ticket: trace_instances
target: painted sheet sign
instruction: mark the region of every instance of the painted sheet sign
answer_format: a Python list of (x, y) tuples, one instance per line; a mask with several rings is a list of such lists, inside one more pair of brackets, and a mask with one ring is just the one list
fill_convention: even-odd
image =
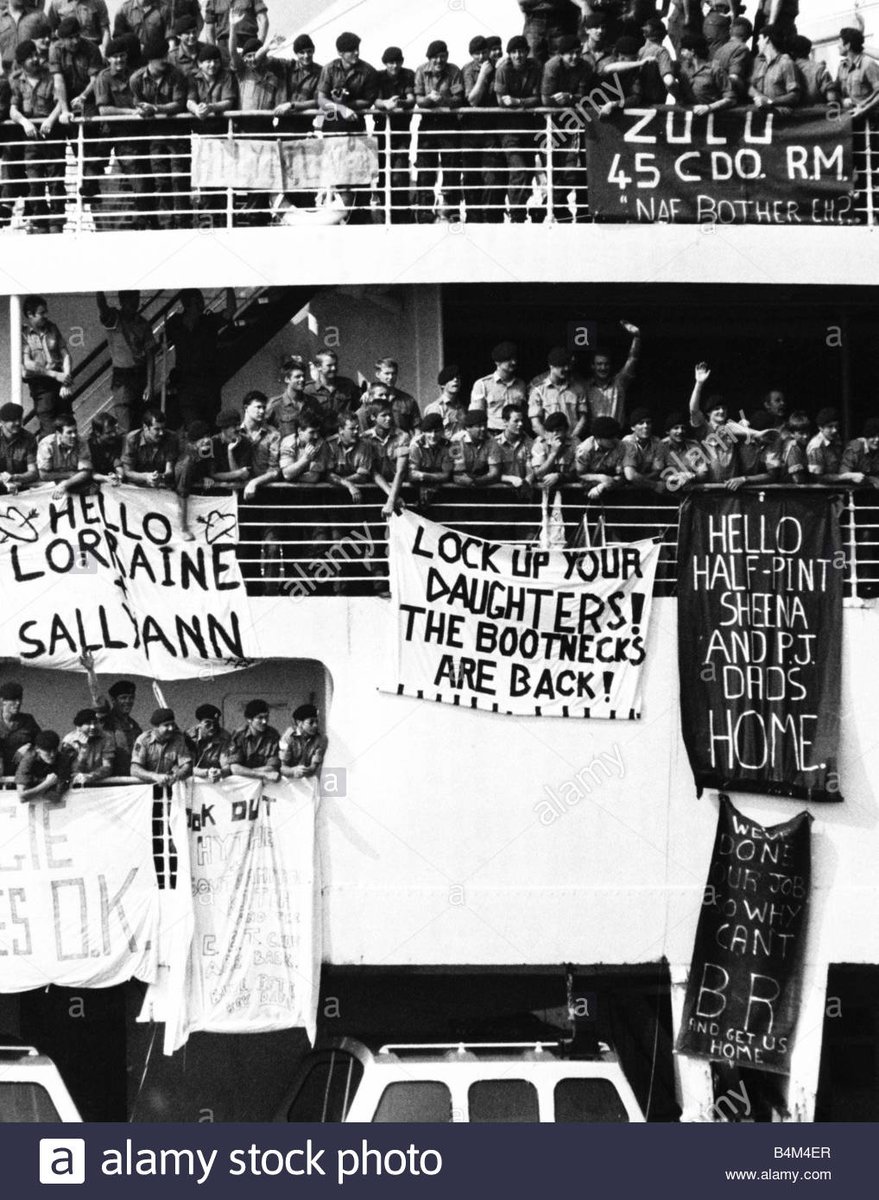
[(156, 976), (159, 894), (152, 848), (152, 786), (140, 784), (109, 789), (76, 789), (58, 803), (21, 804), (16, 792), (0, 792), (0, 826), (3, 830), (0, 857), (0, 992), (19, 992), (52, 984), (87, 987), (109, 987), (133, 977), (149, 982)]
[(530, 545), (503, 545), (460, 533), (407, 512), (390, 520), (391, 629), (385, 676), (379, 690), (504, 714), (635, 719), (641, 714), (641, 667), (647, 655), (647, 634), (659, 545), (649, 540), (594, 549), (539, 549)]
[(303, 1026), (314, 1040), (320, 969), (320, 880), (316, 865), (315, 831), (316, 789), (313, 779), (286, 780), (276, 783), (233, 776), (218, 785), (194, 779), (188, 809), (195, 924), (188, 977), (185, 1023), (188, 1031), (235, 1032), (263, 1032)]
[(0, 653), (34, 666), (81, 670), (80, 655), (88, 649), (99, 672), (143, 673), (163, 680), (202, 676), (207, 667), (217, 672), (247, 665), (251, 624), (249, 604), (236, 556), (238, 534), (236, 497), (190, 497), (188, 522), (196, 538), (189, 543), (182, 538), (178, 499), (173, 492), (132, 487), (105, 488), (98, 494), (53, 498), (53, 484), (15, 496), (0, 497), (0, 594), (4, 599), (0, 626)]
[(228, 188), (277, 192), (301, 189), (317, 191), (332, 187), (368, 186), (378, 174), (378, 141), (370, 135), (335, 135), (282, 141), (256, 138), (237, 140), (221, 137), (192, 137), (192, 185), (198, 189)]
[(740, 814), (724, 795), (721, 802), (714, 847), (698, 925), (677, 1049), (680, 1053), (772, 1072), (789, 1073), (791, 1051), (798, 1013), (811, 877), (810, 831), (812, 816), (805, 812), (780, 825), (765, 827)]
[(733, 494), (723, 491), (688, 495), (681, 506), (678, 579), (679, 661), (682, 730), (697, 788), (745, 791), (815, 800), (841, 801), (838, 764), (843, 582), (846, 562), (841, 541), (839, 498), (827, 493), (774, 492)]
[(733, 109), (700, 116), (689, 110), (670, 108), (630, 108), (596, 122), (592, 113), (585, 122), (590, 212), (605, 219), (638, 222), (790, 225), (847, 224), (855, 220), (851, 118), (845, 115), (833, 121), (815, 110), (785, 116), (765, 109)]

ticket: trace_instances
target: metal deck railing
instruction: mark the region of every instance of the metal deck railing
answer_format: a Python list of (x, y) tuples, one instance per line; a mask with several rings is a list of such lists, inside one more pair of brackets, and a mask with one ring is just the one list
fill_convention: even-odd
[[(362, 503), (353, 504), (346, 490), (330, 485), (274, 484), (262, 489), (253, 501), (241, 503), (239, 510), (239, 560), (248, 590), (253, 595), (288, 596), (293, 599), (332, 595), (368, 595), (388, 592), (387, 525), (381, 511), (386, 499), (377, 487), (361, 486)], [(643, 504), (633, 492), (631, 502), (623, 489), (611, 494), (608, 503), (587, 503), (582, 487), (561, 488), (561, 522), (545, 518), (541, 496), (533, 492), (521, 498), (505, 485), (481, 489), (444, 488), (426, 502), (415, 487), (403, 487), (405, 503), (431, 520), (487, 540), (513, 544), (537, 543), (548, 524), (550, 544), (574, 547), (651, 538), (662, 542), (654, 593), (661, 596), (676, 596), (679, 498), (668, 496), (655, 504)], [(844, 495), (842, 531), (845, 554), (845, 597), (854, 605), (879, 595), (879, 499), (873, 489), (828, 489)], [(769, 486), (752, 490), (771, 491)]]
[[(372, 170), (356, 183), (327, 174), (308, 187), (239, 186), (225, 173), (211, 186), (193, 187), (193, 151), (199, 137), (230, 146), (256, 141), (274, 143), (280, 148), (330, 139), (340, 130), (338, 121), (316, 130), (311, 125), (318, 112), (297, 114), (295, 119), (273, 118), (271, 113), (232, 113), (203, 124), (188, 115), (148, 122), (134, 117), (90, 118), (55, 127), (52, 138), (30, 142), (15, 123), (0, 124), (0, 154), (4, 159), (6, 204), (13, 204), (12, 229), (34, 232), (95, 232), (140, 228), (234, 228), (253, 225), (372, 223), (386, 225), (441, 220), (500, 223), (519, 220), (552, 224), (558, 219), (592, 222), (583, 132), (571, 129), (566, 110), (536, 109), (529, 112), (466, 108), (447, 113), (366, 114), (364, 144)], [(879, 128), (868, 119), (857, 122), (854, 129), (855, 200), (848, 223), (872, 226), (879, 211)]]

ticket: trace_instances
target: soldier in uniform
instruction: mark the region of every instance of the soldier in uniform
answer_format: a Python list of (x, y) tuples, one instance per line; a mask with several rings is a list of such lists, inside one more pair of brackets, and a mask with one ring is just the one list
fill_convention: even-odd
[(221, 727), (221, 712), (216, 706), (207, 703), (199, 706), (195, 713), (197, 723), (186, 732), (186, 736), (192, 756), (193, 764), (193, 776), (198, 779), (205, 779), (213, 783), (217, 782), (231, 773), (227, 758), (227, 754), (231, 740), (231, 734)]
[(0, 686), (0, 756), (2, 756), (2, 768), (5, 775), (12, 775), (24, 751), (32, 746), (40, 727), (32, 715), (20, 711), (23, 698), (23, 689), (21, 684), (16, 681), (8, 681)]
[(328, 744), (328, 738), (320, 732), (317, 708), (311, 704), (302, 704), (293, 711), (293, 723), (283, 734), (280, 744), (281, 775), (287, 778), (304, 778), (319, 777)]
[(113, 773), (122, 776), (130, 775), (131, 770), (131, 757), (136, 741), (143, 731), (137, 720), (131, 716), (136, 694), (136, 685), (128, 680), (118, 680), (109, 689), (111, 706), (109, 712), (102, 722), (107, 733), (122, 736), (114, 738), (117, 747)]
[(276, 782), (280, 777), (279, 736), (278, 731), (268, 723), (269, 705), (262, 699), (251, 699), (244, 709), (245, 724), (233, 733), (227, 753), (227, 764), (232, 774)]

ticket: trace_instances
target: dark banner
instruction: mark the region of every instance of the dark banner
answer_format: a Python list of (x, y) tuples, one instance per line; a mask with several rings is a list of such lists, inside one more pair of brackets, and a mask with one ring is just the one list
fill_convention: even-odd
[(810, 885), (810, 814), (804, 812), (785, 823), (767, 828), (746, 818), (722, 795), (715, 842), (698, 925), (677, 1048), (680, 1053), (771, 1072), (788, 1073), (798, 1011)]
[(751, 224), (784, 225), (846, 224), (854, 222), (852, 133), (850, 117), (829, 120), (826, 111), (806, 110), (785, 115), (765, 109), (732, 109), (697, 117), (693, 111), (673, 108), (629, 109), (598, 120), (593, 113), (585, 124), (590, 211), (603, 219), (648, 223)]
[(826, 801), (842, 801), (837, 761), (839, 720), (843, 586), (846, 562), (840, 531), (841, 500), (836, 494), (804, 492), (707, 492), (688, 495), (681, 506), (678, 560), (678, 615), (680, 698), (683, 736), (699, 794), (705, 787)]

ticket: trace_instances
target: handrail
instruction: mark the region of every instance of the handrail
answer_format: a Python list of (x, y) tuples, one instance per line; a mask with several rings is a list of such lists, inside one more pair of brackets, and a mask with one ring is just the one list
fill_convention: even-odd
[[(55, 215), (33, 215), (37, 204), (32, 192), (26, 203), (29, 221), (40, 228), (121, 228), (133, 218), (148, 227), (166, 216), (170, 225), (234, 226), (238, 224), (340, 223), (369, 200), (371, 223), (442, 219), (505, 221), (508, 193), (514, 221), (527, 209), (535, 220), (552, 226), (558, 219), (591, 222), (588, 167), (581, 142), (569, 137), (601, 122), (588, 101), (572, 107), (415, 109), (400, 113), (368, 110), (352, 125), (316, 108), (278, 117), (268, 110), (236, 110), (201, 122), (190, 113), (144, 119), (137, 114), (79, 117), (46, 140), (45, 171), (54, 194)], [(354, 183), (322, 181), (318, 190), (324, 198), (341, 191), (343, 203), (315, 207), (315, 187), (308, 173), (284, 190), (245, 175), (236, 184), (224, 173), (192, 187), (187, 160), (200, 140), (237, 144), (273, 140), (280, 145), (329, 140), (339, 135), (375, 138)], [(854, 207), (838, 216), (839, 224), (874, 224), (877, 218), (874, 126), (869, 118), (854, 121), (853, 172)], [(129, 153), (118, 156), (118, 176), (105, 195), (113, 200), (99, 209), (83, 196), (83, 184), (103, 178), (115, 126), (125, 127), (121, 137)], [(527, 138), (531, 157), (514, 165), (503, 145), (483, 145), (486, 136)], [(15, 137), (0, 136), (17, 154), (26, 143), (31, 151), (27, 163), (17, 162), (19, 188), (23, 166), (34, 165), (35, 142), (27, 143), (19, 126), (9, 122)], [(68, 206), (63, 218), (58, 209), (62, 150), (69, 160)], [(640, 106), (633, 112), (689, 113), (693, 110), (675, 105)], [(451, 121), (456, 145), (451, 149), (443, 145)], [(809, 116), (826, 110), (810, 107), (796, 112)], [(297, 173), (300, 166), (287, 163), (283, 170)], [(448, 204), (439, 201), (446, 190), (452, 194)], [(747, 210), (741, 220), (760, 221)], [(422, 162), (422, 153), (430, 153), (433, 163)], [(758, 111), (747, 105), (737, 112)], [(617, 213), (613, 220), (630, 219)]]

